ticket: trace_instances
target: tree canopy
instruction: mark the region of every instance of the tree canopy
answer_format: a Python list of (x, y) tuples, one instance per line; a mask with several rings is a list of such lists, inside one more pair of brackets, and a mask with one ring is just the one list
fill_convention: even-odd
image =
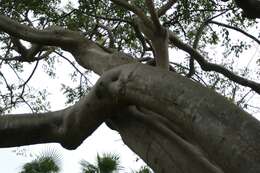
[[(4, 0), (0, 1), (0, 32), (1, 49), (0, 56), (0, 109), (1, 113), (0, 124), (0, 147), (7, 147), (50, 142), (57, 142), (67, 149), (75, 149), (104, 121), (111, 128), (118, 131), (127, 145), (147, 162), (155, 172), (260, 172), (260, 126), (258, 121), (241, 108), (251, 111), (260, 109), (249, 100), (260, 93), (260, 84), (256, 81), (259, 77), (259, 58), (252, 55), (252, 50), (256, 52), (259, 42), (258, 22), (260, 3), (256, 0), (244, 1), (206, 0), (170, 0), (166, 1), (152, 0), (81, 0), (69, 2), (48, 0), (14, 1)], [(49, 111), (48, 89), (40, 90), (32, 87), (31, 81), (42, 64), (42, 70), (48, 74), (53, 85), (60, 85), (62, 91), (67, 97), (68, 107), (57, 111)], [(61, 85), (56, 77), (55, 69), (60, 68), (59, 61), (68, 62), (75, 71), (68, 77), (68, 81), (74, 81), (78, 84), (72, 86), (70, 82)], [(100, 75), (100, 79), (92, 87), (88, 75), (91, 71)], [(13, 109), (27, 106), (29, 113), (8, 115)], [(32, 72), (28, 75), (24, 75), (30, 67)], [(66, 52), (71, 53), (70, 58)]]

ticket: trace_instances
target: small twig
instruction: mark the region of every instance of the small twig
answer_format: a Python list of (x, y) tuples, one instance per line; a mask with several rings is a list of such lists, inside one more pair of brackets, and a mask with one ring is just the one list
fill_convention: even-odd
[(0, 75), (3, 79), (6, 85), (6, 86), (10, 93), (10, 102), (12, 106), (13, 103), (13, 91), (12, 87), (8, 84), (7, 80), (3, 74), (3, 73), (0, 72)]
[(245, 99), (252, 91), (252, 89), (251, 89), (245, 94), (244, 95), (238, 102), (237, 100), (237, 105), (239, 106)]
[(77, 68), (73, 62), (72, 62), (66, 57), (60, 53), (56, 51), (53, 52), (55, 53), (70, 63), (73, 67), (80, 75), (84, 76), (84, 78), (91, 84), (89, 85), (93, 85), (89, 79)]
[(22, 86), (22, 91), (20, 95), (21, 97), (24, 93), (25, 89), (25, 87), (32, 77), (34, 75), (39, 63), (39, 61), (37, 61), (34, 68), (31, 73), (27, 80), (17, 88), (21, 88)]
[(24, 96), (20, 96), (20, 97), (24, 103), (28, 106), (32, 113), (34, 114), (35, 112), (31, 106), (23, 97)]
[(77, 9), (72, 9), (70, 12), (66, 13), (63, 15), (51, 21), (52, 22), (56, 23), (58, 21), (65, 18), (70, 15), (77, 11)]
[(10, 68), (14, 73), (16, 75), (17, 79), (22, 80), (20, 76), (19, 76), (17, 72), (12, 66), (9, 62), (6, 62)]

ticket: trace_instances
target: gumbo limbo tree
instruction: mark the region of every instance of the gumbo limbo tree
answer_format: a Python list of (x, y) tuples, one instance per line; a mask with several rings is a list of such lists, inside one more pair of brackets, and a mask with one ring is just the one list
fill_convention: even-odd
[[(252, 70), (247, 67), (241, 70), (232, 66), (241, 59), (250, 61), (249, 57), (242, 56), (242, 52), (260, 43), (256, 17), (260, 16), (258, 0), (243, 1), (197, 0), (169, 0), (165, 1), (153, 0), (82, 0), (62, 6), (59, 1), (53, 0), (23, 0), (17, 1), (1, 0), (0, 5), (1, 56), (0, 65), (1, 90), (0, 147), (9, 147), (41, 143), (56, 142), (68, 149), (75, 149), (104, 122), (112, 129), (118, 131), (126, 145), (136, 153), (157, 173), (255, 173), (260, 172), (260, 123), (242, 108), (248, 108), (247, 95), (251, 93), (260, 94), (260, 84), (256, 82), (258, 73), (249, 78)], [(53, 78), (52, 84), (55, 85), (54, 68), (63, 68), (56, 65), (57, 60), (65, 60), (70, 62), (75, 71), (72, 76), (73, 80), (80, 79), (80, 85), (75, 88), (63, 84), (63, 90), (72, 106), (56, 111), (47, 111), (46, 100), (44, 91), (39, 91), (41, 97), (35, 96), (30, 91), (30, 80), (40, 64), (48, 64), (46, 72)], [(92, 88), (87, 81), (86, 71), (92, 71), (101, 76)], [(11, 109), (21, 106), (25, 106), (31, 109), (31, 113), (19, 114), (9, 114)], [(34, 66), (31, 75), (25, 79), (21, 75), (24, 67), (28, 67), (28, 64)], [(8, 78), (10, 70), (17, 75), (16, 80)], [(73, 58), (65, 57), (64, 51), (69, 52)], [(239, 33), (239, 39), (231, 35)]]

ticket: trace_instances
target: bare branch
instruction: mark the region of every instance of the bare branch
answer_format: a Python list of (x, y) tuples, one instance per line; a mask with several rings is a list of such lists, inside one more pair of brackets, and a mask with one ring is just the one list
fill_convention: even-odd
[[(192, 48), (195, 50), (197, 49), (199, 42), (200, 39), (202, 35), (203, 31), (206, 26), (207, 23), (203, 22), (200, 26), (196, 34), (193, 44)], [(187, 75), (187, 77), (190, 77), (195, 74), (194, 59), (191, 55), (190, 59), (189, 64), (190, 67), (189, 72)]]
[(158, 17), (159, 17), (165, 14), (177, 1), (178, 0), (168, 0), (168, 2), (161, 7), (158, 11)]
[(250, 38), (259, 44), (260, 44), (260, 40), (255, 37), (252, 35), (246, 32), (239, 28), (225, 24), (215, 21), (210, 21), (207, 23), (215, 24), (219, 26), (221, 26), (234, 30), (239, 32)]
[[(216, 15), (209, 18), (202, 23), (198, 29), (198, 30), (195, 37), (192, 48), (196, 50), (198, 46), (199, 42), (199, 40), (200, 40), (203, 33), (203, 31), (207, 26), (209, 22), (218, 17), (222, 15), (228, 11), (226, 10)], [(191, 55), (189, 63), (190, 69), (188, 75), (187, 73), (187, 77), (191, 77), (194, 73), (195, 75), (194, 59)]]
[(12, 106), (13, 102), (13, 97), (14, 97), (13, 93), (13, 89), (11, 85), (10, 86), (6, 78), (2, 72), (0, 70), (0, 75), (4, 80), (6, 86), (10, 94), (10, 103)]
[(28, 101), (25, 100), (23, 96), (24, 95), (20, 95), (20, 97), (24, 104), (25, 103), (26, 104), (33, 114), (34, 114), (34, 109), (32, 107), (28, 102)]
[(74, 69), (82, 76), (84, 77), (86, 81), (87, 81), (92, 85), (93, 85), (89, 79), (84, 75), (86, 74), (84, 74), (77, 68), (73, 62), (72, 62), (66, 57), (60, 53), (56, 51), (53, 53), (55, 53), (64, 59), (71, 64)]
[(205, 60), (203, 56), (198, 52), (188, 45), (184, 43), (177, 38), (173, 32), (169, 32), (169, 38), (171, 43), (180, 49), (184, 51), (189, 53), (200, 65), (203, 70), (208, 71), (214, 71), (219, 73), (223, 75), (233, 81), (239, 84), (244, 86), (249, 87), (255, 91), (259, 94), (260, 94), (260, 84), (256, 82), (249, 80), (239, 76), (225, 68), (219, 65), (211, 63)]
[(20, 95), (20, 97), (22, 97), (24, 93), (25, 89), (25, 87), (30, 80), (33, 76), (34, 75), (39, 63), (39, 61), (37, 61), (34, 68), (33, 69), (30, 75), (26, 81), (21, 85), (18, 87), (21, 88), (22, 86), (22, 91)]

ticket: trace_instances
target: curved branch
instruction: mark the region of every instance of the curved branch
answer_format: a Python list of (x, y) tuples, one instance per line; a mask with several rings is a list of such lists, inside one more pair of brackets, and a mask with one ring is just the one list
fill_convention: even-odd
[(39, 61), (37, 61), (34, 68), (33, 69), (30, 75), (26, 81), (21, 85), (18, 87), (21, 88), (22, 86), (22, 91), (20, 95), (20, 97), (22, 97), (24, 93), (25, 89), (25, 87), (30, 80), (33, 76), (34, 75), (39, 63)]
[[(198, 48), (198, 45), (204, 30), (207, 26), (209, 22), (218, 17), (222, 15), (227, 12), (226, 10), (216, 15), (209, 18), (202, 23), (198, 29), (198, 30), (195, 37), (192, 48), (195, 50)], [(192, 57), (190, 57), (190, 61), (189, 63), (190, 69), (188, 75), (187, 73), (187, 77), (191, 77), (195, 72), (194, 62), (194, 58)]]
[[(44, 45), (44, 44), (51, 45), (55, 45), (60, 47), (65, 50), (69, 51), (75, 58), (76, 61), (84, 68), (92, 70), (98, 74), (102, 74), (105, 71), (113, 67), (123, 64), (135, 62), (133, 58), (126, 54), (119, 52), (114, 52), (106, 48), (100, 46), (96, 44), (90, 40), (86, 39), (77, 32), (72, 31), (59, 28), (48, 30), (42, 31), (34, 29), (18, 23), (12, 20), (7, 17), (0, 15), (0, 29), (9, 34), (18, 38)], [(4, 25), (9, 25), (15, 27), (13, 28), (9, 28)], [(15, 30), (14, 28), (19, 28)], [(102, 62), (102, 65), (99, 63)]]
[(260, 44), (260, 40), (255, 37), (252, 35), (246, 32), (239, 28), (225, 24), (215, 21), (210, 21), (207, 23), (215, 24), (219, 26), (222, 26), (233, 30), (237, 31), (250, 38), (259, 44)]
[(9, 147), (32, 144), (46, 143), (51, 142), (55, 142), (59, 143), (64, 147), (68, 149), (74, 149), (82, 143), (84, 139), (91, 135), (94, 130), (109, 116), (115, 111), (115, 106), (119, 104), (114, 102), (102, 95), (102, 84), (97, 84), (98, 87), (94, 87), (91, 91), (78, 102), (74, 105), (65, 109), (59, 111), (36, 114), (17, 114), (1, 116), (0, 119), (0, 138), (5, 140), (0, 140), (0, 147)]
[(239, 76), (225, 68), (219, 65), (208, 62), (201, 54), (188, 45), (184, 43), (176, 37), (174, 33), (173, 32), (169, 32), (169, 38), (171, 43), (180, 49), (184, 51), (189, 53), (199, 64), (203, 70), (208, 71), (214, 71), (219, 73), (223, 75), (233, 81), (241, 85), (248, 87), (252, 89), (259, 94), (260, 94), (260, 84), (256, 82), (249, 80)]
[(31, 28), (25, 25), (23, 25), (17, 22), (12, 20), (9, 18), (2, 15), (0, 15), (0, 30), (5, 32), (15, 37), (28, 41), (42, 45), (59, 46), (65, 48), (71, 48), (72, 45), (76, 45), (84, 38), (77, 32), (70, 31), (59, 27), (55, 27), (49, 28), (46, 30), (39, 30)]
[[(207, 23), (203, 22), (200, 26), (196, 34), (193, 44), (192, 48), (195, 50), (198, 48), (199, 41), (202, 35), (203, 31), (206, 26)], [(189, 73), (187, 75), (187, 77), (190, 77), (188, 78), (193, 77), (191, 76), (195, 74), (194, 59), (191, 55), (189, 63), (190, 68), (189, 66)]]

